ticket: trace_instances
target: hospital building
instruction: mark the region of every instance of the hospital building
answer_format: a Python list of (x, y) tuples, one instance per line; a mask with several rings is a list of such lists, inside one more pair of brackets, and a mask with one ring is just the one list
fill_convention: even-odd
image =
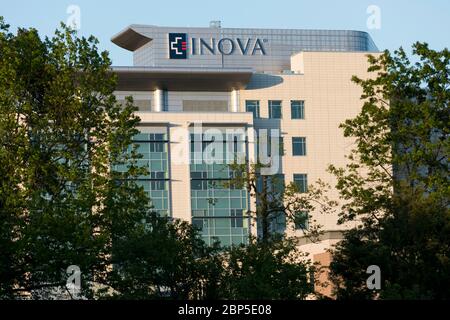
[[(354, 140), (344, 137), (340, 124), (358, 114), (362, 106), (360, 88), (351, 81), (352, 76), (368, 77), (367, 55), (379, 51), (368, 33), (359, 31), (331, 30), (224, 28), (216, 20), (207, 27), (167, 27), (148, 25), (130, 25), (112, 38), (113, 43), (133, 54), (133, 65), (112, 67), (118, 78), (116, 96), (119, 102), (132, 95), (141, 121), (135, 140), (143, 157), (139, 161), (149, 169), (150, 174), (138, 181), (148, 194), (155, 209), (162, 214), (188, 221), (198, 226), (205, 241), (210, 244), (217, 239), (224, 245), (246, 243), (250, 234), (256, 234), (258, 227), (253, 224), (247, 213), (256, 205), (245, 190), (224, 187), (221, 182), (231, 179), (229, 167), (226, 163), (212, 163), (201, 154), (213, 140), (205, 132), (226, 132), (230, 130), (243, 133), (231, 137), (224, 133), (224, 142), (231, 138), (234, 151), (253, 163), (257, 157), (258, 132), (278, 130), (282, 147), (276, 174), (286, 183), (295, 182), (302, 192), (319, 179), (334, 186), (336, 180), (327, 171), (328, 165), (344, 166), (347, 162), (346, 156), (354, 146)], [(338, 214), (307, 213), (322, 226), (323, 234), (318, 243), (311, 243), (306, 237), (302, 241), (302, 249), (308, 252), (313, 260), (327, 263), (326, 249), (339, 241), (348, 225), (338, 225)], [(280, 218), (274, 227), (302, 237), (302, 226), (295, 226)], [(194, 146), (194, 139), (200, 140), (200, 150)], [(337, 198), (338, 194), (332, 190), (328, 197)]]

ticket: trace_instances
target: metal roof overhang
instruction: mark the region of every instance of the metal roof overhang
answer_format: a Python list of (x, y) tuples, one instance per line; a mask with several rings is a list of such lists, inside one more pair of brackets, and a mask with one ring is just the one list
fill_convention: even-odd
[(235, 69), (225, 68), (165, 68), (143, 67), (114, 67), (112, 70), (118, 77), (117, 91), (152, 91), (158, 89), (173, 91), (229, 91), (237, 89), (244, 89), (250, 81), (254, 71), (250, 68)]
[(125, 49), (133, 52), (153, 40), (153, 39), (146, 36), (134, 30), (132, 26), (131, 26), (118, 34), (111, 38), (111, 41), (117, 45)]

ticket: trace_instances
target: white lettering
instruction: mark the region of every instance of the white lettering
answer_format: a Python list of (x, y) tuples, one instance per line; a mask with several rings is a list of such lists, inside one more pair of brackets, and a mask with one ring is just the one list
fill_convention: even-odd
[(207, 318), (209, 318), (212, 312), (213, 307), (196, 307), (188, 306), (187, 304), (183, 307), (179, 307), (178, 314), (181, 315), (203, 315)]
[(223, 38), (218, 41), (214, 38), (207, 40), (203, 38), (191, 38), (191, 55), (202, 55), (209, 54), (214, 55), (218, 54), (227, 55), (231, 55), (235, 53), (237, 48), (239, 48), (237, 51), (242, 55), (255, 55), (259, 54), (264, 56), (268, 54), (267, 53), (264, 44), (265, 40), (258, 38), (255, 40), (248, 38), (244, 40), (240, 38), (233, 39), (229, 38)]

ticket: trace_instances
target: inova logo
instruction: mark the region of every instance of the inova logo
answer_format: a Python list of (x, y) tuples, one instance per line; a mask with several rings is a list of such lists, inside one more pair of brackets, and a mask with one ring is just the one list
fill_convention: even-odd
[(169, 36), (169, 51), (170, 59), (187, 59), (187, 34), (183, 33), (170, 33)]
[[(249, 38), (244, 39), (240, 38), (222, 38), (218, 40), (214, 38), (207, 39), (203, 38), (191, 38), (189, 41), (190, 55), (194, 56), (197, 55), (216, 55), (216, 54), (228, 56), (229, 55), (238, 54), (246, 56), (250, 56), (261, 55), (265, 56), (267, 53), (265, 46), (268, 42), (266, 39), (256, 38), (255, 39)], [(188, 43), (187, 38), (187, 34), (183, 33), (169, 33), (169, 53), (170, 59), (187, 59)]]

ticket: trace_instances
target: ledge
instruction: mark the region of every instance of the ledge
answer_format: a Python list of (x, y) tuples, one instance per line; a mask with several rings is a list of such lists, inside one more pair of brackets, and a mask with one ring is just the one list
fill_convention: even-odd
[(235, 69), (227, 68), (165, 68), (143, 67), (114, 67), (112, 70), (118, 77), (117, 91), (153, 91), (159, 89), (174, 91), (228, 91), (244, 89), (250, 81), (254, 71), (250, 68)]
[(134, 30), (132, 26), (129, 27), (111, 38), (111, 41), (115, 44), (125, 49), (133, 52), (150, 42), (150, 41), (154, 40)]

